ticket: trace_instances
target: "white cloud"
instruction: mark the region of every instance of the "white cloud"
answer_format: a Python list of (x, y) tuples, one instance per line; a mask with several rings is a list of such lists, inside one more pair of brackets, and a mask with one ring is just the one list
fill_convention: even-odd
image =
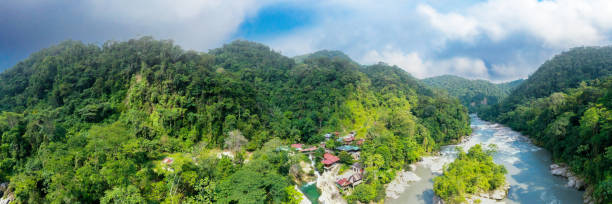
[[(367, 1), (332, 0), (317, 2), (307, 1), (303, 2), (318, 11), (317, 24), (275, 39), (271, 39), (264, 43), (289, 55), (298, 55), (322, 49), (335, 49), (343, 51), (361, 63), (367, 64), (382, 61), (392, 64), (396, 64), (418, 77), (425, 77), (443, 74), (455, 74), (472, 78), (484, 78), (497, 81), (504, 81), (526, 77), (542, 63), (556, 53), (576, 46), (609, 44), (612, 37), (612, 0), (559, 0), (555, 1), (517, 0), (459, 1), (444, 0), (425, 3), (416, 0), (394, 1), (389, 0)], [(394, 49), (388, 49), (390, 44)]]
[[(502, 80), (525, 77), (554, 54), (574, 46), (608, 44), (612, 38), (612, 0), (484, 0), (457, 1), (451, 0), (420, 1), (416, 0), (330, 0), (322, 1), (296, 0), (289, 3), (285, 1), (279, 4), (306, 7), (312, 17), (312, 24), (301, 26), (296, 30), (261, 38), (264, 43), (288, 56), (299, 55), (323, 49), (341, 50), (361, 63), (371, 63), (378, 60), (399, 65), (419, 77), (443, 74), (457, 74), (469, 77)], [(277, 0), (189, 0), (179, 1), (157, 0), (91, 0), (75, 2), (63, 0), (58, 1), (31, 0), (27, 1), (8, 1), (0, 3), (3, 14), (22, 13), (34, 14), (31, 21), (21, 21), (5, 30), (10, 38), (4, 37), (8, 43), (23, 38), (20, 45), (42, 39), (48, 39), (36, 48), (69, 38), (89, 42), (103, 42), (107, 40), (125, 40), (142, 35), (151, 35), (158, 39), (172, 39), (184, 48), (202, 51), (217, 47), (232, 40), (243, 21), (255, 15), (263, 7), (281, 2)], [(23, 18), (16, 17), (5, 22), (10, 24)], [(58, 8), (67, 9), (57, 13)], [(26, 32), (29, 36), (21, 37)]]
[(404, 53), (400, 51), (396, 50), (389, 50), (381, 52), (375, 51), (377, 50), (372, 50), (363, 57), (361, 61), (366, 62), (364, 63), (372, 64), (380, 62), (384, 62), (391, 65), (395, 65), (403, 69), (411, 74), (416, 77), (421, 78), (428, 76), (428, 66), (421, 58), (418, 53), (413, 52), (411, 53)]
[(474, 19), (460, 15), (456, 13), (442, 14), (439, 13), (434, 9), (430, 6), (426, 5), (419, 5), (417, 8), (418, 13), (427, 17), (431, 26), (437, 29), (443, 33), (447, 38), (455, 40), (455, 39), (462, 40), (471, 40), (478, 34), (477, 23)]
[(384, 62), (391, 65), (395, 65), (405, 70), (417, 78), (424, 78), (447, 74), (451, 74), (468, 78), (477, 79), (487, 79), (490, 77), (486, 66), (483, 60), (466, 57), (453, 57), (448, 59), (434, 60), (425, 60), (416, 52), (407, 53), (387, 47), (384, 51), (378, 52), (380, 51), (373, 50), (364, 55), (361, 60), (366, 63), (371, 64), (379, 62)]
[(185, 48), (203, 50), (218, 46), (230, 37), (234, 31), (235, 32), (246, 17), (255, 13), (265, 2), (250, 0), (231, 1), (215, 0), (194, 0), (176, 1), (154, 0), (133, 0), (129, 1), (119, 0), (96, 0), (85, 3), (84, 7), (89, 9), (88, 15), (95, 19), (107, 21), (117, 25), (125, 25), (138, 28), (139, 34), (146, 35), (152, 35), (161, 39), (169, 38), (174, 40)]
[(419, 5), (418, 10), (430, 22), (432, 27), (446, 34), (450, 40), (458, 38), (462, 40), (469, 41), (482, 34), (495, 41), (500, 41), (513, 34), (525, 33), (539, 39), (548, 46), (561, 49), (581, 45), (597, 45), (609, 42), (606, 36), (612, 29), (612, 1), (606, 0), (592, 0), (588, 1), (572, 0), (544, 1), (526, 0), (492, 0), (476, 4), (467, 9), (460, 14), (454, 13), (443, 14), (427, 5)]

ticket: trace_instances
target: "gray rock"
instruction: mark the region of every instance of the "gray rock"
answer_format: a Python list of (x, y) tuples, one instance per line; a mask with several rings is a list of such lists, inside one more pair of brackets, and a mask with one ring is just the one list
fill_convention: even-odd
[(551, 170), (551, 174), (558, 176), (565, 176), (563, 177), (567, 176), (567, 168), (565, 167), (559, 167), (555, 168), (552, 168)]
[(433, 199), (432, 204), (444, 204), (444, 200), (439, 197), (440, 196), (434, 195)]
[(6, 183), (0, 183), (0, 192), (3, 192), (7, 190), (8, 188), (8, 183), (4, 182)]
[(347, 202), (343, 198), (335, 184), (335, 180), (337, 173), (339, 169), (339, 165), (336, 165), (330, 170), (323, 173), (317, 180), (317, 188), (321, 190), (321, 194), (319, 198), (319, 202), (323, 204), (346, 204)]
[(508, 191), (510, 187), (510, 185), (506, 184), (504, 186), (500, 187), (489, 193), (489, 198), (497, 200), (501, 200), (505, 198), (507, 195)]

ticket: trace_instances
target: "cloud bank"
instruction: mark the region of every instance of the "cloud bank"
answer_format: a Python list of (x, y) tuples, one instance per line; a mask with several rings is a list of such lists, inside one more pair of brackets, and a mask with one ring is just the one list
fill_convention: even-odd
[(368, 1), (333, 1), (317, 5), (322, 10), (334, 8), (337, 12), (324, 13), (318, 25), (269, 42), (276, 48), (290, 54), (297, 54), (325, 48), (343, 50), (361, 63), (373, 63), (381, 61), (400, 66), (417, 77), (429, 77), (444, 74), (453, 74), (470, 78), (479, 78), (497, 81), (505, 81), (526, 77), (542, 63), (557, 53), (578, 46), (608, 45), (612, 37), (612, 1), (604, 0), (581, 1), (575, 0), (542, 1), (530, 0), (505, 0), (473, 1), (433, 1), (426, 3), (415, 1), (383, 1)]
[(612, 39), (612, 0), (467, 0), (463, 1), (441, 0), (424, 1), (408, 0), (331, 0), (321, 1), (299, 0), (292, 1), (262, 0), (223, 1), (219, 0), (188, 0), (182, 1), (148, 0), (122, 1), (118, 0), (56, 1), (31, 0), (27, 1), (0, 1), (0, 68), (11, 66), (32, 52), (67, 39), (81, 40), (92, 43), (101, 43), (107, 40), (125, 40), (140, 36), (151, 35), (159, 39), (172, 39), (184, 48), (206, 51), (236, 39), (257, 40), (286, 55), (299, 55), (323, 49), (341, 50), (360, 63), (371, 64), (381, 61), (401, 67), (417, 77), (421, 78), (447, 74), (453, 74), (465, 77), (503, 81), (526, 77), (542, 63), (557, 53), (576, 46), (608, 45)]

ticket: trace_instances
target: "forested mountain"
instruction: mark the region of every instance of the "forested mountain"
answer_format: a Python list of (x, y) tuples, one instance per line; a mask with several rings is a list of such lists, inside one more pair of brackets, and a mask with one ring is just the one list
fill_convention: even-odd
[(328, 58), (336, 58), (349, 61), (353, 63), (355, 63), (355, 65), (359, 66), (357, 63), (352, 60), (349, 56), (344, 53), (340, 51), (334, 50), (323, 50), (312, 53), (303, 55), (301, 55), (293, 57), (297, 63), (300, 63), (309, 58), (319, 58), (323, 57)]
[(581, 82), (607, 76), (612, 75), (612, 45), (605, 47), (581, 47), (575, 48), (557, 55), (540, 66), (536, 72), (535, 72), (512, 92), (497, 108), (501, 112), (507, 112), (514, 108), (523, 101), (538, 98), (545, 97), (557, 92), (570, 88), (576, 88)]
[[(401, 69), (383, 64), (368, 66), (358, 65), (344, 55), (310, 55), (297, 62), (257, 43), (237, 41), (206, 53), (183, 50), (169, 41), (159, 41), (147, 37), (125, 42), (110, 41), (101, 46), (68, 41), (33, 54), (29, 58), (0, 74), (0, 183), (8, 181), (17, 203), (204, 203), (208, 202), (231, 203), (291, 203), (295, 201), (294, 170), (301, 157), (277, 150), (279, 146), (294, 143), (319, 144), (328, 132), (348, 133), (355, 130), (357, 137), (369, 140), (362, 148), (361, 159), (367, 169), (359, 200), (379, 200), (384, 197), (383, 184), (391, 180), (395, 171), (416, 160), (425, 152), (435, 151), (440, 145), (456, 141), (471, 131), (466, 109), (454, 98), (426, 87)], [(221, 149), (231, 150), (232, 156), (220, 154)]]
[(522, 132), (532, 138), (534, 142), (549, 149), (557, 161), (567, 163), (573, 171), (584, 177), (591, 186), (587, 191), (602, 203), (612, 203), (612, 47), (583, 47), (573, 49), (556, 56), (542, 65), (538, 70), (499, 104), (478, 114), (486, 119), (497, 121), (508, 125), (514, 129)]
[(509, 82), (499, 84), (495, 84), (485, 80), (471, 80), (456, 76), (450, 75), (443, 75), (441, 76), (433, 77), (421, 80), (425, 83), (433, 87), (445, 90), (452, 96), (458, 97), (464, 106), (465, 105), (471, 112), (475, 112), (480, 109), (489, 105), (495, 104), (503, 99), (516, 87), (524, 81), (521, 79)]

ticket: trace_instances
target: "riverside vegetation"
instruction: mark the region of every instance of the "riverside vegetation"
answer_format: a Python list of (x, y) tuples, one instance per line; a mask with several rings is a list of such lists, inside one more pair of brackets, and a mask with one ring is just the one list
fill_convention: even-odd
[(357, 137), (369, 139), (362, 149), (361, 161), (366, 167), (364, 182), (356, 188), (349, 200), (367, 202), (384, 200), (384, 184), (391, 181), (396, 171), (416, 161), (424, 154), (435, 151), (441, 145), (455, 142), (471, 132), (467, 110), (456, 98), (425, 86), (400, 68), (381, 64), (363, 66), (336, 52), (321, 52), (295, 60), (282, 55), (261, 44), (243, 41), (237, 41), (205, 53), (184, 50), (170, 42), (145, 37), (124, 42), (109, 41), (100, 46), (69, 41), (44, 49), (0, 74), (0, 183), (8, 182), (8, 191), (17, 203), (294, 203), (298, 203), (302, 197), (295, 189), (295, 170), (303, 157), (276, 150), (279, 146), (299, 142), (316, 145), (323, 140), (324, 133), (357, 131)]
[(476, 145), (469, 149), (467, 153), (459, 148), (457, 157), (454, 161), (446, 166), (442, 175), (434, 178), (434, 190), (435, 194), (448, 203), (463, 203), (467, 201), (466, 198), (472, 195), (478, 195), (481, 193), (487, 193), (502, 187), (505, 183), (505, 175), (507, 172), (504, 166), (495, 164), (492, 157), (495, 152), (494, 146), (484, 151), (481, 145)]

